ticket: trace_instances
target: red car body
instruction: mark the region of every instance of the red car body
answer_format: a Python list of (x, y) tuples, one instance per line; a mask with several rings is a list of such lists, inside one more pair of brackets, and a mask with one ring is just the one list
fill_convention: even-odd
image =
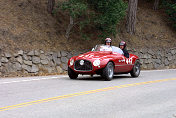
[[(115, 66), (114, 69), (114, 73), (129, 73), (132, 69), (136, 60), (139, 59), (138, 56), (134, 55), (135, 54), (130, 54), (130, 56), (131, 57), (127, 58), (124, 56), (118, 53), (113, 53), (112, 51), (108, 51), (104, 52), (100, 51), (94, 52), (95, 51), (92, 51), (85, 53), (78, 56), (75, 56), (71, 58), (68, 62), (68, 66), (77, 73), (80, 74), (96, 74), (97, 70), (104, 68), (108, 62), (113, 62), (114, 66)], [(70, 62), (73, 58), (74, 60), (74, 62), (78, 60), (87, 60), (91, 62), (92, 63), (92, 67), (93, 67), (91, 71), (77, 70), (74, 68), (75, 65), (70, 66)], [(100, 60), (100, 64), (99, 66), (95, 66), (94, 67), (93, 62), (98, 59)]]
[[(106, 67), (109, 62), (113, 63), (113, 74), (117, 74), (128, 73), (132, 72), (134, 69), (134, 67), (136, 60), (139, 60), (139, 57), (133, 54), (129, 54), (129, 58), (127, 58), (122, 54), (116, 52), (110, 51), (89, 51), (89, 52), (75, 56), (70, 59), (69, 58), (68, 65), (68, 69), (72, 71), (72, 73), (77, 74), (91, 74), (89, 75), (98, 74), (102, 75), (102, 70)], [(95, 62), (96, 61), (98, 62)], [(140, 70), (139, 71), (140, 73)]]

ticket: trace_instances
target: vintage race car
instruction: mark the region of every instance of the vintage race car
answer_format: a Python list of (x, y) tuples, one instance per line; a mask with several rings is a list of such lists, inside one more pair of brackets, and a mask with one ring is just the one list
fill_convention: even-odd
[(119, 48), (114, 46), (98, 45), (96, 45), (94, 49), (93, 47), (93, 50), (86, 53), (75, 56), (69, 59), (68, 64), (68, 74), (70, 78), (71, 79), (75, 79), (77, 78), (79, 74), (87, 74), (92, 75), (96, 74), (101, 75), (103, 79), (109, 81), (113, 78), (114, 74), (126, 74), (130, 73), (132, 77), (138, 77), (140, 73), (140, 62), (138, 56), (131, 54), (130, 53), (129, 58), (127, 58), (123, 55), (123, 51)]

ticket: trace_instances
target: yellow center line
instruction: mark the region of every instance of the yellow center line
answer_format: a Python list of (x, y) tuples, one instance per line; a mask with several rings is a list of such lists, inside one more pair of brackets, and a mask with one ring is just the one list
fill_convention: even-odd
[(22, 107), (28, 106), (31, 105), (38, 104), (51, 101), (62, 99), (66, 98), (70, 98), (71, 97), (84, 95), (94, 93), (105, 91), (107, 91), (119, 88), (123, 88), (128, 87), (141, 85), (155, 83), (167, 81), (176, 80), (176, 78), (173, 78), (169, 79), (164, 79), (151, 81), (136, 83), (122, 85), (110, 87), (99, 89), (87, 91), (76, 93), (65, 95), (55, 97), (44, 99), (42, 99), (34, 101), (27, 102), (23, 103), (10, 106), (0, 107), (0, 111), (4, 111), (17, 108)]

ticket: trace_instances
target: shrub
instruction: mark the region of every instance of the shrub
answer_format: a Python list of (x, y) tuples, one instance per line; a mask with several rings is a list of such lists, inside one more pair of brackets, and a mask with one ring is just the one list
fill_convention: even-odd
[(164, 0), (162, 2), (162, 6), (164, 7), (166, 12), (169, 16), (169, 20), (170, 20), (172, 25), (175, 30), (176, 30), (176, 3), (174, 3), (170, 1), (166, 0), (168, 1)]
[(87, 9), (87, 4), (81, 0), (70, 0), (68, 1), (63, 2), (61, 6), (62, 8), (62, 10), (68, 11), (71, 17), (76, 18), (77, 18), (83, 15), (83, 13), (84, 15)]
[[(63, 2), (63, 3), (59, 5), (62, 9), (63, 10), (68, 11), (71, 17), (75, 19), (82, 17), (81, 18), (81, 20), (79, 18), (79, 23), (78, 24), (80, 28), (80, 32), (84, 32), (83, 30), (87, 29), (91, 29), (93, 28), (99, 31), (100, 31), (100, 36), (99, 34), (100, 39), (104, 39), (106, 37), (115, 36), (116, 32), (116, 28), (121, 19), (123, 19), (126, 13), (127, 5), (127, 3), (122, 0), (68, 0), (67, 2)], [(80, 33), (83, 35), (81, 36), (87, 37), (86, 34)]]
[(127, 3), (122, 0), (88, 0), (88, 3), (91, 4), (92, 4), (93, 8), (96, 12), (97, 13), (95, 17), (94, 18), (94, 23), (96, 27), (96, 28), (102, 32), (100, 36), (103, 40), (106, 37), (115, 36), (116, 32), (116, 28), (118, 23), (119, 23), (121, 19), (123, 19), (126, 13), (127, 5)]

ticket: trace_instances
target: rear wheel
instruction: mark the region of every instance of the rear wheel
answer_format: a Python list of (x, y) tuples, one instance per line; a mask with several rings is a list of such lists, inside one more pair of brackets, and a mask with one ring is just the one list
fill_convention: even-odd
[(103, 70), (101, 76), (107, 81), (113, 80), (112, 79), (114, 74), (114, 66), (112, 62), (108, 62), (108, 63), (104, 69)]
[(134, 65), (133, 68), (130, 73), (132, 77), (138, 77), (140, 74), (140, 61), (138, 60), (136, 60)]
[(68, 69), (68, 74), (71, 80), (72, 79), (77, 79), (78, 75), (78, 74), (73, 71), (69, 66)]

